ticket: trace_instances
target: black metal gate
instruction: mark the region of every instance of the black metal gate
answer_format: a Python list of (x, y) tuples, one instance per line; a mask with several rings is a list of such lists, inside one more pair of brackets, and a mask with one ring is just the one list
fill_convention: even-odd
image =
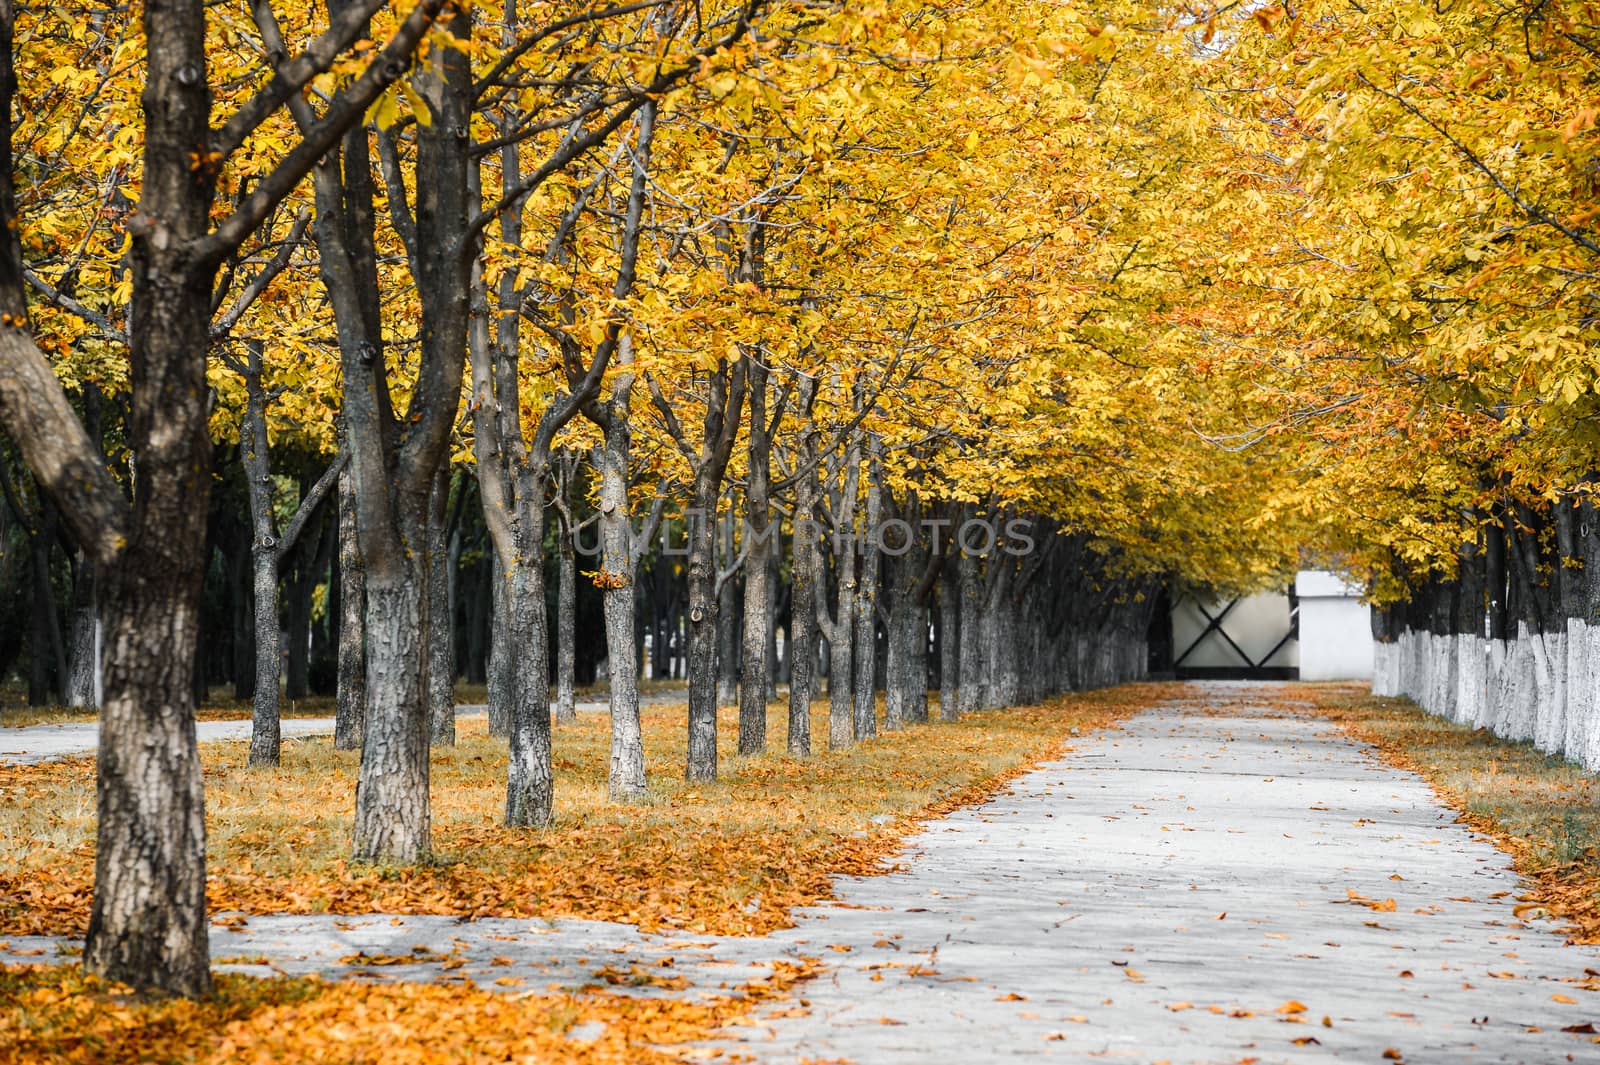
[[(1287, 601), (1287, 618), (1276, 616), (1275, 604), (1265, 604), (1274, 609), (1263, 609), (1263, 597), (1241, 597), (1222, 602), (1207, 602), (1186, 594), (1173, 603), (1173, 656), (1171, 670), (1178, 679), (1239, 679), (1278, 680), (1298, 678), (1298, 665), (1286, 664), (1285, 650), (1298, 641), (1298, 601), (1292, 586), (1277, 596)], [(1242, 618), (1241, 605), (1249, 603), (1253, 617)], [(1188, 610), (1199, 614), (1198, 619), (1185, 615)]]

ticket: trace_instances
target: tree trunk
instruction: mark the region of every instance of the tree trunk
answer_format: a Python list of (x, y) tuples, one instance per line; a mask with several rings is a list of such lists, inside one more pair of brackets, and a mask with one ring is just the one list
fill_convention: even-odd
[(51, 574), (51, 560), (57, 537), (57, 513), (54, 504), (47, 499), (41, 503), (39, 527), (30, 538), (31, 606), (29, 706), (58, 705), (63, 702), (64, 658), (57, 607)]
[(1016, 604), (1013, 597), (1014, 562), (1009, 558), (991, 554), (990, 564), (997, 567), (993, 582), (987, 591), (982, 618), (982, 653), (988, 664), (983, 706), (989, 710), (1015, 706), (1019, 684), (1016, 649)]
[[(431, 851), (429, 796), (429, 732), (421, 688), (426, 626), (425, 575), (410, 565), (401, 565), (397, 572), (369, 569), (367, 587), (368, 704), (357, 789), (354, 850), (357, 860), (406, 864), (425, 859)], [(419, 560), (425, 562), (425, 529), (408, 522)], [(414, 512), (425, 519), (427, 500), (416, 499)]]
[[(686, 778), (691, 781), (715, 780), (717, 773), (717, 703), (715, 687), (716, 614), (715, 518), (727, 465), (741, 422), (745, 389), (746, 359), (732, 364), (721, 358), (705, 385), (705, 415), (697, 453), (691, 456), (694, 471), (688, 524), (688, 609), (684, 620), (687, 628), (688, 724)], [(652, 388), (652, 399), (665, 416), (672, 413), (660, 392)]]
[(504, 737), (510, 733), (510, 709), (513, 687), (511, 676), (511, 623), (507, 581), (497, 553), (491, 549), (489, 562), (491, 611), (490, 635), (486, 682), (488, 703), (488, 729), (491, 736)]
[[(433, 567), (427, 517), (437, 471), (448, 461), (450, 436), (459, 409), (468, 339), (469, 265), (477, 259), (468, 229), (469, 199), (467, 126), (473, 79), (463, 50), (442, 47), (412, 82), (427, 100), (434, 120), (416, 131), (415, 281), (420, 298), (418, 371), (402, 435), (384, 414), (388, 383), (377, 381), (371, 355), (375, 340), (353, 348), (341, 342), (345, 373), (345, 406), (353, 451), (362, 555), (367, 567), (368, 707), (356, 802), (354, 854), (358, 860), (407, 864), (426, 859), (432, 850), (429, 805), (429, 718), (425, 685), (430, 614), (429, 575)], [(461, 40), (470, 39), (470, 13), (457, 9), (443, 30)], [(341, 296), (332, 283), (328, 290), (337, 310)]]
[(558, 460), (561, 478), (558, 490), (561, 521), (557, 546), (558, 568), (557, 641), (556, 670), (557, 692), (554, 717), (557, 723), (568, 724), (577, 722), (575, 689), (576, 683), (576, 548), (577, 524), (574, 518), (574, 501), (580, 456), (572, 452), (563, 452)]
[(95, 896), (84, 951), (86, 969), (132, 985), (199, 997), (210, 989), (205, 888), (205, 831), (203, 790), (195, 731), (193, 689), (211, 476), (206, 367), (215, 263), (194, 255), (193, 244), (209, 234), (214, 186), (210, 171), (196, 173), (191, 161), (196, 146), (210, 142), (210, 92), (205, 76), (205, 7), (194, 0), (151, 0), (146, 6), (145, 163), (137, 223), (130, 224), (133, 289), (130, 317), (129, 387), (133, 395), (127, 438), (138, 467), (127, 547), (107, 582), (107, 657), (98, 756)]
[[(719, 574), (717, 622), (717, 699), (719, 706), (738, 706), (738, 662), (739, 648), (738, 589), (732, 573)], [(730, 569), (735, 563), (734, 527), (737, 522), (737, 510), (730, 506), (729, 510), (717, 518), (722, 559)]]
[(856, 592), (856, 551), (855, 506), (859, 487), (860, 435), (855, 431), (845, 452), (843, 485), (834, 508), (834, 527), (833, 546), (836, 587), (836, 610), (827, 633), (832, 653), (829, 668), (829, 748), (836, 750), (849, 746), (857, 737), (857, 722), (854, 715), (855, 676), (854, 671)]
[(750, 438), (748, 444), (749, 482), (745, 500), (745, 550), (741, 678), (738, 751), (747, 757), (765, 752), (770, 660), (768, 656), (772, 633), (771, 574), (769, 558), (776, 529), (769, 518), (769, 455), (765, 435), (765, 405), (766, 369), (752, 365), (750, 381)]
[(228, 549), (228, 563), (230, 575), (230, 603), (232, 623), (234, 699), (239, 701), (253, 700), (255, 688), (255, 640), (252, 536), (246, 527), (240, 539), (231, 539)]
[(92, 562), (79, 551), (74, 561), (72, 602), (68, 626), (67, 663), (65, 694), (66, 705), (77, 708), (97, 707), (96, 692), (96, 678), (99, 668), (99, 660), (97, 642), (98, 610)]
[[(98, 692), (100, 684), (100, 624), (95, 569), (92, 559), (78, 546), (72, 555), (72, 594), (68, 624), (68, 641), (66, 657), (66, 674), (63, 686), (66, 705), (78, 708), (98, 707)], [(102, 441), (102, 416), (103, 398), (98, 385), (86, 381), (82, 388), (85, 432), (99, 451)]]
[(938, 646), (939, 652), (939, 718), (945, 721), (955, 721), (959, 716), (961, 593), (961, 583), (953, 555), (946, 560), (938, 582), (939, 612)]
[(339, 475), (337, 524), (339, 541), (340, 605), (335, 732), (334, 745), (336, 749), (346, 750), (359, 748), (365, 728), (366, 701), (365, 606), (364, 572), (357, 538), (353, 476), (347, 468)]
[(572, 534), (564, 530), (558, 546), (557, 679), (557, 692), (555, 718), (558, 723), (571, 724), (577, 721), (575, 688), (576, 684), (576, 579), (577, 567)]
[(430, 744), (440, 746), (454, 746), (456, 741), (454, 682), (454, 646), (453, 605), (451, 594), (450, 531), (448, 519), (451, 478), (447, 467), (442, 465), (436, 477), (428, 515), (428, 531), (430, 550), (430, 567), (428, 575), (429, 615), (427, 678), (428, 715), (430, 724)]
[[(984, 581), (981, 557), (975, 552), (962, 549), (959, 539), (955, 548), (961, 551), (959, 564), (961, 616), (958, 627), (959, 687), (954, 696), (954, 705), (960, 713), (974, 712), (984, 706), (984, 669), (981, 640), (981, 622)], [(970, 521), (974, 512), (968, 508), (966, 515)]]
[[(802, 476), (796, 485), (791, 562), (790, 686), (786, 745), (789, 754), (805, 758), (811, 754), (811, 723), (810, 706), (813, 696), (816, 643), (817, 578), (816, 574), (817, 526), (815, 518), (816, 486), (815, 476)], [(804, 463), (808, 459), (803, 448), (797, 461)]]
[(878, 538), (882, 515), (881, 443), (874, 437), (870, 437), (867, 446), (868, 482), (864, 517), (865, 531), (860, 543), (861, 569), (856, 601), (854, 664), (856, 678), (854, 700), (855, 733), (858, 740), (876, 735), (877, 602), (881, 553)]
[[(601, 588), (608, 660), (609, 700), (611, 741), (607, 791), (614, 800), (633, 801), (645, 796), (647, 787), (639, 706), (635, 594), (641, 545), (634, 544), (628, 499), (628, 488), (631, 390), (633, 386), (631, 338), (623, 337), (616, 359), (622, 371), (615, 381), (602, 424), (603, 440), (592, 456), (600, 481), (598, 499), (603, 578)], [(663, 652), (664, 634), (656, 629), (652, 651), (657, 657)]]
[(465, 644), (465, 679), (472, 684), (486, 684), (488, 673), (487, 666), (489, 634), (493, 611), (490, 566), (486, 558), (480, 557), (472, 569), (473, 592), (467, 598), (467, 623)]
[(318, 521), (308, 531), (309, 535), (293, 553), (294, 564), (289, 573), (287, 583), (288, 599), (285, 622), (286, 645), (285, 696), (291, 701), (303, 699), (309, 694), (309, 663), (312, 601), (315, 585), (323, 567), (318, 565), (322, 541), (322, 525)]
[(696, 477), (692, 499), (695, 514), (689, 522), (687, 671), (689, 696), (686, 778), (691, 781), (711, 781), (717, 777), (717, 706), (714, 669), (716, 626), (714, 535), (713, 521), (721, 477), (712, 478), (708, 469)]
[(781, 574), (780, 553), (777, 537), (780, 531), (769, 522), (769, 529), (773, 529), (766, 548), (768, 573), (766, 583), (769, 608), (766, 626), (766, 649), (763, 661), (765, 673), (766, 702), (770, 704), (777, 700), (777, 687), (786, 665), (780, 653), (777, 638), (779, 620), (784, 614), (788, 589), (780, 583)]
[(548, 663), (549, 640), (543, 564), (544, 480), (541, 470), (523, 470), (518, 488), (519, 515), (518, 548), (520, 563), (513, 568), (509, 599), (512, 623), (513, 685), (505, 823), (512, 826), (546, 827), (554, 820), (554, 798)]
[(255, 610), (256, 649), (255, 658), (256, 669), (249, 762), (253, 766), (278, 766), (281, 754), (279, 687), (281, 665), (280, 634), (278, 619), (278, 558), (275, 538), (269, 535), (265, 544), (259, 535), (252, 552), (252, 566)]

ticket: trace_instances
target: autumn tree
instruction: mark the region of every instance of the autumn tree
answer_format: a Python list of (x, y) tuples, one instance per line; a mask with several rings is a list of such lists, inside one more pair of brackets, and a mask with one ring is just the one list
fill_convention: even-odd
[[(135, 985), (195, 996), (210, 987), (205, 911), (204, 806), (194, 728), (192, 671), (205, 501), (209, 495), (206, 368), (215, 272), (380, 94), (407, 70), (414, 50), (442, 4), (421, 2), (268, 174), (219, 223), (212, 220), (217, 176), (249, 136), (356, 42), (365, 19), (338, 18), (287, 65), (245, 98), (217, 128), (209, 125), (213, 91), (207, 75), (206, 12), (197, 2), (147, 4), (142, 18), (145, 36), (144, 153), (138, 210), (129, 217), (132, 311), (128, 327), (131, 404), (129, 439), (137, 464), (132, 501), (126, 503), (28, 331), (9, 153), (3, 169), (6, 266), (0, 283), (7, 315), (0, 345), (0, 416), (98, 568), (107, 609), (107, 659), (99, 754), (96, 895), (84, 958), (90, 969)], [(14, 13), (9, 4), (1, 10), (9, 64)], [(3, 111), (9, 117), (13, 79), (7, 69)]]

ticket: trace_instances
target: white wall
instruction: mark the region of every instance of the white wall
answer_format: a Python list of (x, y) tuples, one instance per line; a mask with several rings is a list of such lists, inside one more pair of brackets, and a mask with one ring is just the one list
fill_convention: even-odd
[(1310, 681), (1369, 679), (1373, 674), (1373, 644), (1370, 625), (1370, 607), (1359, 601), (1360, 589), (1338, 575), (1324, 571), (1303, 571), (1297, 575), (1296, 591), (1299, 602), (1299, 678)]

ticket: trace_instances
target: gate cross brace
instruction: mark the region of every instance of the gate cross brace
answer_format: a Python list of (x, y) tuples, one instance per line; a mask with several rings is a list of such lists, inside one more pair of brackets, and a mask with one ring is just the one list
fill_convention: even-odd
[(1255, 664), (1238, 646), (1221, 626), (1222, 621), (1241, 600), (1237, 598), (1228, 601), (1214, 617), (1197, 598), (1192, 598), (1196, 608), (1207, 620), (1206, 628), (1195, 638), (1184, 652), (1175, 659), (1173, 668), (1176, 669), (1206, 638), (1213, 631), (1217, 632), (1244, 661), (1248, 667), (1255, 668)]

